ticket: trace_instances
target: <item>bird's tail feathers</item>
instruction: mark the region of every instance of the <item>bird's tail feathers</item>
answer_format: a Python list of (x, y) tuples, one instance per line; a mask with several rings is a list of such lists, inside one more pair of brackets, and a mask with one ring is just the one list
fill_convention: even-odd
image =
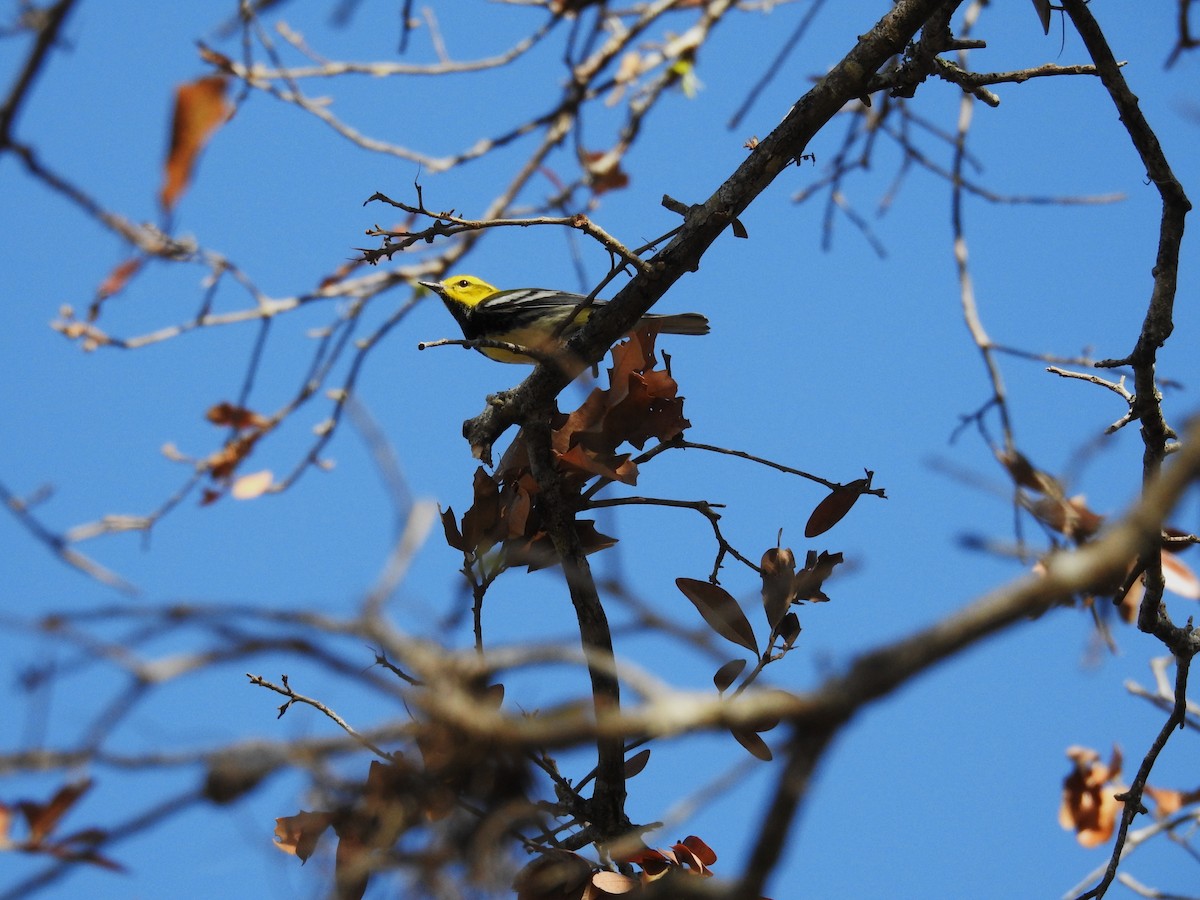
[(704, 335), (710, 332), (709, 320), (703, 315), (698, 313), (681, 313), (679, 314), (649, 314), (644, 317), (642, 322), (660, 333), (687, 335)]

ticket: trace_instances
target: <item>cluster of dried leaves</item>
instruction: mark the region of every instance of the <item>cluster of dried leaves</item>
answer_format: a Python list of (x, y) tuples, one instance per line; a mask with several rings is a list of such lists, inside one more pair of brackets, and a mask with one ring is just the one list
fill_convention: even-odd
[[(557, 470), (578, 499), (579, 510), (586, 508), (584, 490), (591, 482), (637, 484), (638, 466), (631, 452), (620, 449), (627, 443), (640, 450), (652, 439), (667, 444), (691, 425), (683, 415), (683, 400), (669, 368), (656, 368), (654, 332), (641, 330), (612, 350), (613, 364), (608, 371), (609, 388), (595, 388), (580, 407), (569, 414), (557, 413), (551, 421), (551, 448)], [(486, 585), (504, 570), (519, 565), (535, 571), (558, 562), (538, 506), (539, 486), (531, 471), (526, 436), (519, 432), (491, 475), (481, 467), (475, 474), (473, 503), (458, 522), (451, 508), (442, 514), (447, 543), (464, 554), (464, 572), (474, 585)], [(593, 520), (575, 519), (576, 532), (585, 551), (591, 553), (612, 546), (616, 540), (596, 531)]]

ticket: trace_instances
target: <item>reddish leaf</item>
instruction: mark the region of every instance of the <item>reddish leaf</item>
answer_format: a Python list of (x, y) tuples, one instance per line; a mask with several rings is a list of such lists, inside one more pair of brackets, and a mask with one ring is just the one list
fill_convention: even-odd
[(805, 537), (810, 538), (817, 536), (829, 530), (846, 515), (857, 501), (870, 487), (870, 477), (837, 487), (815, 507), (809, 518), (805, 528)]
[(711, 866), (716, 862), (717, 856), (713, 850), (701, 839), (695, 835), (690, 835), (683, 840), (682, 844), (688, 848), (705, 866)]
[(714, 632), (730, 641), (743, 647), (758, 655), (757, 643), (753, 630), (737, 602), (729, 593), (719, 586), (709, 582), (686, 578), (676, 578), (676, 585), (693, 603)]
[(665, 441), (672, 439), (690, 427), (690, 422), (682, 415), (683, 399), (677, 396), (678, 384), (668, 372), (656, 368), (629, 374), (625, 383), (626, 395), (613, 404), (605, 418), (605, 426), (614, 436), (626, 441), (641, 449), (650, 438)]
[(164, 181), (160, 194), (160, 204), (166, 210), (172, 210), (189, 185), (200, 153), (218, 127), (228, 120), (233, 110), (225, 100), (227, 80), (224, 76), (207, 76), (177, 88), (169, 149), (165, 167)]
[(721, 666), (714, 675), (713, 680), (716, 687), (719, 692), (723, 692), (728, 689), (744, 669), (747, 663), (742, 659), (734, 659)]

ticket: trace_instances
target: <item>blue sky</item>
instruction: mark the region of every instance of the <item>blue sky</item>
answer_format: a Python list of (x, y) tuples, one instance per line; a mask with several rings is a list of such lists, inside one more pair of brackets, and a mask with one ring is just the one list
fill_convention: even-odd
[[(667, 341), (695, 440), (740, 449), (845, 482), (871, 468), (889, 500), (864, 499), (831, 533), (806, 543), (802, 525), (823, 493), (813, 485), (739, 461), (689, 450), (645, 467), (638, 494), (725, 503), (724, 533), (752, 559), (773, 544), (844, 551), (848, 570), (828, 585), (832, 603), (801, 609), (801, 649), (767, 672), (773, 683), (804, 689), (866, 650), (935, 620), (1022, 571), (1017, 563), (960, 549), (964, 532), (1010, 541), (1013, 515), (1001, 473), (975, 432), (949, 437), (991, 390), (958, 307), (946, 184), (915, 170), (885, 217), (874, 213), (898, 160), (889, 149), (846, 192), (888, 252), (882, 260), (844, 217), (822, 253), (822, 202), (792, 203), (838, 149), (838, 121), (809, 146), (816, 163), (790, 168), (742, 217), (751, 239), (724, 236), (660, 306), (706, 313), (713, 335)], [(1119, 654), (1098, 653), (1087, 614), (1059, 609), (976, 648), (867, 710), (841, 734), (819, 772), (770, 896), (1058, 897), (1104, 858), (1081, 848), (1055, 821), (1067, 745), (1122, 746), (1133, 769), (1162, 717), (1122, 688), (1126, 678), (1150, 683), (1147, 660), (1161, 649), (1131, 630), (1118, 629)], [(204, 330), (140, 350), (83, 352), (47, 326), (63, 303), (82, 309), (125, 248), (2, 157), (5, 259), (0, 391), (9, 424), (0, 452), (0, 480), (22, 497), (53, 487), (36, 512), (55, 531), (112, 513), (148, 513), (183, 483), (187, 469), (162, 457), (164, 443), (203, 456), (221, 440), (203, 412), (238, 393), (256, 332), (246, 326)], [(142, 589), (131, 602), (65, 568), (10, 517), (0, 518), (7, 600), (0, 640), (8, 723), (0, 748), (70, 745), (119, 682), (103, 667), (64, 679), (31, 707), (16, 678), (28, 666), (73, 658), (55, 642), (19, 629), (15, 618), (115, 603), (232, 602), (348, 613), (377, 576), (393, 538), (393, 513), (361, 439), (346, 427), (328, 449), (334, 469), (309, 473), (287, 494), (202, 508), (190, 497), (150, 535), (108, 537), (80, 548)], [(1149, 295), (1159, 203), (1098, 80), (1056, 78), (998, 87), (999, 109), (977, 106), (970, 144), (988, 189), (1009, 195), (1125, 194), (1124, 202), (1094, 207), (966, 203), (972, 274), (983, 321), (996, 341), (1036, 352), (1118, 357), (1130, 350)], [(177, 215), (176, 230), (230, 256), (271, 297), (305, 292), (371, 240), (362, 231), (399, 218), (362, 202), (376, 190), (409, 201), (418, 179), (429, 207), (479, 215), (526, 145), (441, 176), (352, 147), (312, 118), (258, 94), (215, 138)], [(226, 4), (151, 5), (81, 3), (16, 129), (51, 166), (135, 220), (153, 220), (173, 87), (202, 73), (196, 38), (236, 55), (239, 43), (213, 35)], [(698, 60), (699, 94), (667, 96), (626, 160), (631, 187), (604, 195), (593, 218), (632, 245), (674, 226), (659, 197), (702, 201), (744, 157), (743, 141), (768, 132), (818, 73), (836, 61), (885, 4), (853, 4), (854, 14), (827, 11), (735, 132), (723, 127), (807, 5), (726, 21)], [(453, 321), (432, 302), (420, 305), (368, 359), (358, 397), (394, 446), (412, 495), (464, 510), (475, 465), (459, 431), (488, 393), (515, 384), (525, 372), (447, 347), (418, 353), (417, 342), (455, 335)], [(299, 780), (276, 780), (230, 812), (195, 812), (109, 850), (130, 872), (77, 871), (45, 897), (298, 896), (322, 894), (320, 862), (300, 867), (270, 847), (272, 820), (306, 805)], [(561, 44), (553, 40), (497, 79), (332, 80), (325, 86), (340, 116), (373, 135), (435, 154), (452, 153), (547, 106), (559, 93)], [(284, 673), (360, 725), (403, 714), (290, 656), (277, 653), (170, 685), (112, 734), (112, 748), (209, 747), (240, 736), (330, 735), (332, 725), (308, 709), (275, 720), (275, 698), (246, 685), (243, 670)], [(1125, 410), (1114, 394), (1004, 358), (1018, 444), (1044, 470), (1077, 470), (1071, 485), (1100, 512), (1118, 512), (1138, 491), (1140, 443), (1134, 432), (1100, 436)], [(1171, 15), (1121, 4), (1091, 4), (1186, 189), (1198, 183), (1195, 56), (1162, 68), (1173, 39)], [(673, 579), (707, 576), (715, 550), (706, 521), (674, 510), (625, 509), (597, 517), (622, 543), (593, 562), (600, 574), (618, 571), (665, 617), (701, 624)], [(490, 233), (462, 267), (503, 286), (580, 287), (572, 251), (593, 283), (606, 272), (607, 256), (553, 228)], [(631, 818), (656, 821), (691, 792), (747, 758), (731, 738), (711, 736), (656, 746), (648, 769), (631, 784)], [(573, 641), (570, 606), (554, 573), (510, 573), (494, 586), (484, 616), (491, 641)], [(746, 781), (654, 838), (662, 846), (695, 832), (718, 852), (717, 873), (737, 872), (776, 773), (756, 763)], [(1027, 2), (992, 5), (976, 30), (990, 45), (970, 58), (981, 71), (1087, 61), (1071, 31), (1043, 36)], [(201, 300), (201, 268), (157, 266), (106, 305), (101, 325), (115, 334), (140, 334), (190, 317)], [(435, 528), (388, 608), (403, 630), (431, 636), (460, 597), (456, 556)], [(348, 29), (331, 29), (323, 4), (286, 5), (281, 14), (328, 58), (393, 59), (396, 10), (364, 3)], [(250, 404), (269, 411), (293, 394), (312, 352), (307, 331), (332, 319), (333, 300), (276, 322)], [(464, 59), (504, 50), (541, 19), (534, 11), (456, 2), (435, 7), (451, 55)], [(103, 826), (196, 783), (195, 770), (139, 777), (97, 766), (97, 786), (67, 824)], [(1197, 280), (1186, 245), (1174, 330), (1159, 371), (1184, 386), (1166, 396), (1173, 425), (1196, 411)], [(649, 637), (619, 635), (617, 652), (682, 686), (703, 688), (714, 669), (711, 659)], [(284, 473), (304, 454), (327, 407), (308, 408), (251, 462)], [(1166, 891), (1196, 883), (1182, 852), (1167, 846), (1139, 850), (1129, 871)], [(1194, 788), (1194, 737), (1184, 732), (1169, 744), (1151, 783)], [(514, 682), (524, 709), (580, 689), (578, 674), (558, 670)], [(949, 130), (959, 110), (955, 88), (927, 84), (916, 109)], [(62, 774), (0, 778), (0, 800), (48, 795)], [(754, 573), (728, 567), (723, 584), (757, 614)], [(607, 147), (617, 110), (587, 121), (584, 146)], [(398, 290), (373, 299), (369, 321), (380, 322), (410, 295)], [(40, 868), (39, 860), (5, 858), (4, 885)], [(406, 60), (433, 59), (425, 32), (416, 32)], [(0, 63), (11, 73), (25, 46), (0, 42)], [(152, 644), (155, 655), (189, 650), (183, 635)], [(1180, 527), (1197, 529), (1194, 497), (1176, 516)], [(216, 306), (234, 309), (245, 297), (224, 286)], [(976, 484), (947, 476), (945, 466), (977, 474)], [(1189, 601), (1174, 600), (1176, 622), (1190, 614)], [(548, 165), (569, 172), (568, 153)]]

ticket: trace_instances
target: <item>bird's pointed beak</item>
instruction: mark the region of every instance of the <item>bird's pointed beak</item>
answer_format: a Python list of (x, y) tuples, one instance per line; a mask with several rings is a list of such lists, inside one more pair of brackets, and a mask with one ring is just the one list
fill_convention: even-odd
[(419, 285), (428, 289), (436, 294), (440, 294), (442, 290), (442, 286), (439, 282), (427, 281), (419, 281)]

